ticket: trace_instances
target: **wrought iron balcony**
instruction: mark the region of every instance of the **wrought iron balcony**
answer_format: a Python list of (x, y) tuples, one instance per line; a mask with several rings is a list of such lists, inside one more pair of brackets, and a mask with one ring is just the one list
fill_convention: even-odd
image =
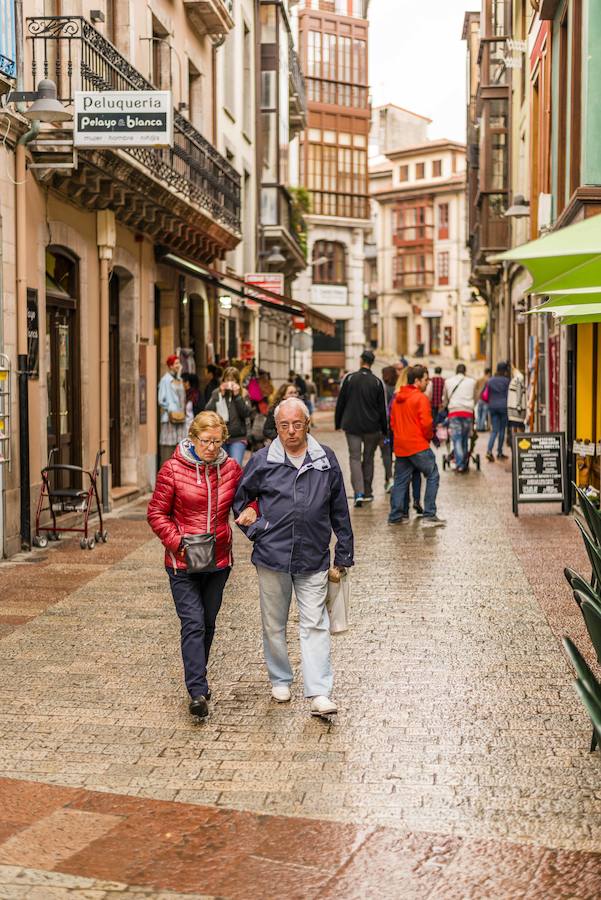
[(306, 126), (307, 105), (305, 81), (302, 71), (299, 57), (292, 45), (290, 45), (289, 54), (290, 100), (290, 125), (292, 131), (300, 131)]
[[(59, 98), (64, 103), (72, 103), (75, 90), (113, 91), (134, 90), (148, 91), (156, 88), (128, 62), (126, 58), (83, 17), (53, 16), (29, 18), (27, 22), (27, 37), (31, 41), (33, 85), (42, 77), (52, 78), (57, 84)], [(240, 176), (230, 164), (197, 130), (186, 118), (174, 111), (174, 143), (172, 147), (161, 149), (146, 147), (122, 148), (119, 153), (136, 161), (138, 170), (145, 169), (179, 198), (208, 214), (212, 220), (222, 224), (235, 233), (240, 232)]]
[[(0, 3), (0, 93), (10, 88), (12, 79), (16, 78), (15, 47), (14, 10), (13, 3)], [(7, 85), (4, 89), (1, 86), (3, 82)]]

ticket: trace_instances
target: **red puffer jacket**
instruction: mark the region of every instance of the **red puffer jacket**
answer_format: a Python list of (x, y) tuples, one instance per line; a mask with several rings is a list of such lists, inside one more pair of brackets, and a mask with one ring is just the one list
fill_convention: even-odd
[[(147, 519), (151, 528), (165, 546), (165, 565), (180, 570), (186, 570), (185, 558), (179, 551), (181, 538), (186, 535), (207, 533), (216, 529), (216, 567), (221, 568), (232, 565), (232, 534), (229, 522), (229, 515), (238, 483), (242, 475), (242, 468), (222, 450), (216, 462), (208, 465), (195, 460), (190, 451), (191, 441), (183, 440), (176, 448), (172, 457), (164, 463), (158, 474), (155, 489), (147, 510)], [(218, 496), (217, 522), (215, 520), (215, 500)], [(209, 499), (211, 504), (210, 524), (208, 523)]]

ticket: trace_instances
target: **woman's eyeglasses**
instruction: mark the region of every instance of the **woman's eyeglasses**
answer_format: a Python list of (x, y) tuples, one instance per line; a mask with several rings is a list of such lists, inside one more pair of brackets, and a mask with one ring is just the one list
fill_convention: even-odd
[(208, 448), (209, 446), (213, 445), (217, 448), (222, 446), (223, 442), (222, 440), (210, 439), (205, 439), (199, 438), (197, 442), (200, 446), (204, 448)]

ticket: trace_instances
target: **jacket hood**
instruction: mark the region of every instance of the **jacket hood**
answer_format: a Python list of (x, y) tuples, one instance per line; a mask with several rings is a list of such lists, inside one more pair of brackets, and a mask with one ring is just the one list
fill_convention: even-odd
[[(268, 461), (272, 463), (284, 463), (286, 458), (286, 454), (283, 446), (278, 436), (270, 445), (267, 456)], [(307, 438), (308, 444), (307, 451), (313, 463), (320, 459), (327, 457), (324, 449), (312, 435), (308, 433)]]
[(176, 449), (176, 453), (180, 459), (193, 466), (221, 466), (227, 461), (228, 457), (222, 446), (218, 455), (214, 461), (207, 463), (196, 458), (193, 453), (193, 444), (190, 438), (186, 438), (179, 443)]
[(397, 393), (395, 398), (395, 402), (399, 403), (403, 403), (407, 401), (418, 389), (415, 385), (403, 385)]

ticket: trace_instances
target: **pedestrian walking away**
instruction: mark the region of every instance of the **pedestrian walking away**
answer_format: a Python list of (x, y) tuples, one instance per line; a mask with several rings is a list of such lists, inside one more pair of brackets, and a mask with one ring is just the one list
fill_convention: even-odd
[(494, 452), (495, 441), (497, 444), (497, 456), (499, 460), (508, 458), (503, 451), (505, 435), (508, 423), (507, 405), (510, 380), (508, 376), (509, 366), (507, 362), (500, 362), (497, 366), (495, 375), (490, 378), (485, 390), (491, 419), (491, 431), (486, 454), (489, 461), (494, 462)]
[(523, 373), (515, 366), (512, 372), (512, 377), (508, 387), (507, 404), (507, 409), (509, 432), (509, 442), (511, 447), (511, 436), (514, 431), (519, 432), (524, 430), (527, 411), (527, 392)]
[(442, 376), (442, 368), (438, 366), (434, 369), (435, 374), (430, 381), (430, 398), (434, 427), (438, 424), (439, 419), (439, 415), (444, 407), (443, 399), (445, 384), (445, 380)]
[(242, 515), (255, 518), (255, 509), (247, 509), (253, 501), (258, 501), (258, 518), (244, 531), (254, 544), (252, 557), (258, 576), (265, 659), (274, 699), (279, 702), (290, 701), (293, 674), (288, 655), (286, 631), (293, 588), (296, 596), (300, 622), (300, 639), (304, 696), (311, 699), (311, 714), (330, 715), (338, 710), (332, 698), (333, 678), (330, 656), (329, 620), (326, 605), (331, 533), (336, 535), (333, 566), (339, 573), (353, 565), (353, 536), (342, 472), (333, 450), (320, 445), (308, 432), (309, 416), (307, 407), (298, 397), (282, 401), (274, 412), (278, 435), (269, 447), (258, 451), (248, 463), (236, 493), (234, 509), (242, 526)]
[[(228, 520), (236, 489), (242, 474), (240, 465), (225, 453), (223, 445), (227, 438), (227, 426), (216, 413), (204, 411), (193, 420), (188, 438), (180, 442), (171, 458), (161, 467), (147, 513), (148, 523), (165, 547), (165, 564), (176, 609), (181, 625), (181, 649), (186, 687), (189, 694), (189, 711), (195, 716), (206, 717), (211, 694), (207, 679), (207, 665), (224, 590), (232, 565), (232, 533)], [(187, 539), (200, 536), (207, 538), (213, 537), (213, 553), (205, 570), (194, 574), (190, 573), (186, 547)], [(252, 520), (252, 508), (241, 521)]]
[(448, 378), (445, 382), (443, 397), (443, 406), (447, 411), (450, 436), (452, 441), (456, 467), (455, 471), (459, 473), (467, 473), (469, 458), (469, 441), (473, 428), (476, 384), (475, 379), (467, 375), (465, 364), (461, 363), (456, 366), (456, 374)]
[(409, 484), (416, 469), (426, 477), (426, 485), (422, 526), (428, 528), (444, 526), (446, 522), (437, 515), (436, 501), (439, 483), (439, 473), (435, 456), (430, 446), (433, 433), (433, 422), (430, 403), (425, 394), (428, 383), (428, 370), (423, 366), (417, 365), (409, 369), (407, 383), (396, 393), (391, 410), (391, 426), (394, 437), (395, 469), (395, 480), (391, 495), (391, 506), (388, 522), (393, 525), (407, 523), (409, 519)]
[(335, 413), (335, 424), (336, 430), (342, 429), (345, 433), (349, 450), (351, 479), (356, 507), (361, 507), (364, 503), (373, 501), (374, 454), (383, 436), (387, 434), (388, 424), (384, 387), (381, 381), (370, 371), (375, 359), (374, 353), (368, 350), (361, 353), (361, 367), (357, 372), (347, 375), (343, 381), (337, 401)]
[[(483, 398), (483, 394), (490, 378), (492, 374), (491, 368), (486, 368), (483, 376), (476, 380), (475, 396), (477, 404), (476, 411), (476, 429), (478, 432), (487, 431), (489, 424), (489, 406), (487, 401)], [(488, 393), (485, 395), (488, 397)]]
[(186, 437), (186, 395), (184, 385), (181, 379), (181, 363), (178, 355), (172, 354), (167, 358), (166, 363), (167, 370), (160, 380), (158, 387), (158, 404), (160, 412), (159, 451), (159, 464), (161, 465), (171, 456), (179, 442)]
[(229, 437), (224, 447), (225, 453), (242, 465), (247, 445), (247, 436), (248, 430), (247, 421), (250, 417), (252, 412), (251, 405), (243, 394), (239, 370), (231, 366), (226, 368), (223, 374), (223, 382), (213, 393), (205, 408), (210, 411), (215, 411), (221, 416), (228, 426)]
[(389, 426), (390, 410), (391, 404), (395, 393), (395, 389), (397, 378), (397, 369), (393, 366), (388, 366), (383, 368), (382, 373), (382, 379), (384, 384), (387, 416), (387, 429), (384, 436), (381, 441), (381, 453), (384, 470), (385, 480), (385, 492), (390, 494), (393, 484), (393, 464), (392, 441), (392, 433)]

